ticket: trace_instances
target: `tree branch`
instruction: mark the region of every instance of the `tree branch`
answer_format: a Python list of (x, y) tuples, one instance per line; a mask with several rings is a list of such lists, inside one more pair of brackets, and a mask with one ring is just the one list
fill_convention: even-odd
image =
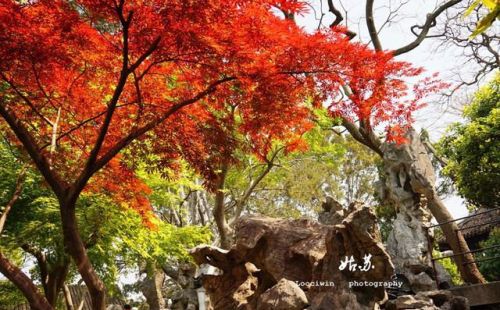
[[(421, 26), (414, 26), (411, 28), (417, 28), (421, 29), (421, 30), (416, 39), (412, 42), (404, 46), (393, 51), (393, 55), (397, 56), (410, 51), (419, 46), (426, 37), (430, 29), (436, 25), (436, 20), (439, 15), (449, 8), (461, 2), (463, 0), (450, 0), (452, 1), (445, 2), (431, 13), (427, 15), (425, 23)], [(373, 1), (369, 0), (367, 1)]]
[(375, 24), (375, 23), (373, 15), (373, 8), (374, 0), (367, 0), (365, 10), (366, 8), (366, 20), (367, 26), (371, 40), (375, 50), (377, 51), (381, 51), (382, 47)]
[(371, 135), (364, 132), (365, 130), (346, 119), (342, 117), (342, 126), (346, 128), (353, 138), (364, 145), (368, 147), (372, 150), (376, 152), (379, 156), (383, 157), (383, 153), (380, 148), (380, 142), (378, 139), (372, 140), (372, 138), (377, 138), (373, 135), (373, 131)]
[(170, 116), (184, 107), (194, 103), (202, 99), (216, 90), (218, 86), (226, 82), (237, 79), (234, 77), (228, 77), (216, 81), (211, 84), (203, 91), (191, 98), (178, 103), (173, 106), (166, 112), (158, 118), (128, 134), (127, 136), (123, 138), (104, 154), (95, 164), (92, 171), (93, 174), (107, 164), (112, 158), (133, 141), (160, 124), (170, 117)]
[(8, 279), (21, 291), (28, 301), (32, 309), (41, 310), (53, 310), (53, 308), (48, 302), (44, 296), (40, 293), (37, 287), (33, 284), (31, 280), (23, 271), (13, 264), (0, 252), (0, 272)]
[(340, 11), (336, 9), (333, 3), (333, 0), (329, 0), (327, 1), (329, 9), (329, 10), (335, 17), (335, 19), (330, 26), (330, 27), (334, 27), (340, 24), (343, 20), (344, 19)]
[(284, 146), (279, 148), (272, 154), (270, 159), (266, 160), (266, 168), (259, 174), (257, 178), (253, 180), (249, 186), (245, 191), (243, 195), (236, 203), (235, 212), (234, 216), (229, 225), (233, 225), (240, 216), (243, 211), (245, 204), (258, 185), (272, 169), (274, 166), (274, 162), (277, 156), (285, 148)]
[(36, 142), (24, 126), (21, 121), (11, 114), (3, 104), (0, 104), (0, 114), (7, 122), (34, 162), (38, 169), (54, 192), (58, 197), (62, 197), (67, 186), (67, 184), (61, 180), (59, 176), (51, 169), (51, 166), (47, 158), (40, 152)]
[(13, 194), (12, 194), (11, 198), (6, 205), (4, 209), (0, 218), (0, 236), (5, 226), (5, 225), (7, 217), (10, 211), (15, 203), (19, 198), (23, 188), (27, 166), (23, 166), (17, 178)]

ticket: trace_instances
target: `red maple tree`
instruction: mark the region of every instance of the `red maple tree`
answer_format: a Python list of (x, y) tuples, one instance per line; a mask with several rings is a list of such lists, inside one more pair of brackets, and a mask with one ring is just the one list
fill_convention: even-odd
[[(208, 185), (217, 181), (219, 163), (230, 158), (234, 147), (230, 129), (251, 139), (254, 153), (266, 155), (273, 139), (284, 139), (293, 145), (308, 126), (310, 106), (331, 102), (332, 112), (347, 117), (359, 117), (375, 123), (387, 123), (389, 129), (407, 127), (411, 112), (417, 105), (417, 100), (401, 101), (407, 88), (402, 78), (420, 73), (406, 63), (393, 61), (389, 53), (375, 52), (359, 44), (351, 43), (342, 30), (322, 30), (310, 35), (290, 21), (277, 16), (274, 7), (294, 14), (305, 8), (301, 1), (287, 0), (50, 0), (24, 1), (0, 0), (0, 115), (12, 131), (8, 134), (23, 147), (59, 200), (65, 244), (91, 294), (94, 309), (105, 309), (105, 286), (94, 271), (76, 225), (75, 211), (76, 201), (93, 176), (105, 183), (111, 176), (132, 180), (126, 167), (120, 164), (117, 155), (134, 141), (151, 140), (146, 151), (158, 154), (166, 165), (181, 156), (206, 177)], [(0, 270), (24, 292), (34, 309), (51, 309), (27, 277), (1, 255)], [(237, 127), (230, 127), (231, 118), (223, 118), (228, 109), (232, 109), (240, 123)], [(347, 84), (353, 94), (340, 98)]]

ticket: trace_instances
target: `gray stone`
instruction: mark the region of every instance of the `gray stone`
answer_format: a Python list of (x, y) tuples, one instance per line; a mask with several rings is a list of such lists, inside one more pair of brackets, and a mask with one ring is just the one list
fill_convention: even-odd
[(414, 309), (424, 309), (429, 310), (433, 309), (458, 310), (469, 310), (470, 308), (468, 301), (466, 298), (459, 296), (454, 296), (450, 291), (440, 290), (434, 290), (432, 291), (420, 292), (415, 295), (406, 295), (400, 296), (396, 299), (388, 301), (385, 306), (387, 310)]
[(325, 202), (323, 202), (322, 207), (322, 212), (319, 213), (318, 220), (321, 223), (327, 225), (336, 225), (341, 223), (345, 217), (346, 213), (342, 205), (331, 197), (327, 197)]
[(426, 190), (434, 188), (435, 178), (434, 170), (424, 145), (420, 142), (420, 138), (414, 130), (410, 130), (406, 136), (408, 143), (401, 145), (397, 145), (388, 143), (383, 145), (384, 161), (384, 181), (379, 183), (379, 195), (384, 202), (391, 205), (397, 210), (397, 215), (387, 241), (387, 250), (391, 256), (397, 273), (403, 275), (408, 279), (411, 289), (415, 292), (436, 289), (435, 283), (432, 279), (432, 267), (425, 227), (429, 225), (431, 219), (431, 215), (427, 208), (427, 200), (424, 194)]
[(281, 279), (278, 283), (266, 291), (260, 296), (257, 309), (262, 310), (301, 310), (308, 305), (308, 301), (306, 296), (304, 292), (295, 282), (285, 279)]
[(430, 298), (426, 298), (422, 296), (418, 299), (411, 295), (403, 295), (394, 300), (390, 300), (386, 305), (386, 309), (390, 310), (411, 309), (424, 309), (429, 310), (440, 309), (435, 306)]

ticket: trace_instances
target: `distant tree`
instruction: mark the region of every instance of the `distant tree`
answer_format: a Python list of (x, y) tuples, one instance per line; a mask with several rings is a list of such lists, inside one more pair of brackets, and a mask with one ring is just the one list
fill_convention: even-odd
[[(500, 255), (500, 248), (497, 247), (488, 249), (483, 252), (478, 253), (477, 260), (483, 260), (478, 263), (481, 271), (485, 276), (487, 280), (492, 281), (500, 281), (500, 259), (498, 258)], [(491, 247), (495, 246), (500, 244), (500, 228), (496, 228), (491, 231), (488, 239), (480, 243), (482, 248)]]
[(453, 124), (445, 135), (437, 145), (438, 150), (447, 160), (444, 170), (445, 175), (451, 177), (460, 195), (476, 206), (488, 208), (498, 207), (500, 200), (500, 146), (498, 142), (500, 138), (500, 74), (497, 74), (490, 83), (477, 92), (473, 101), (470, 105), (465, 107), (463, 115), (468, 122)]
[[(22, 167), (26, 167), (18, 150), (4, 140), (0, 140), (0, 158), (4, 164), (0, 169), (0, 201), (2, 206), (11, 201), (10, 209), (2, 208), (2, 215), (6, 220), (2, 228), (0, 248), (5, 255), (19, 263), (23, 261), (34, 262), (34, 267), (30, 268), (31, 278), (40, 285), (47, 301), (53, 306), (57, 305), (64, 285), (78, 281), (78, 273), (64, 249), (64, 244), (61, 233), (61, 226), (57, 199), (44, 184), (40, 175), (31, 169), (25, 169), (23, 181), (16, 200), (12, 200), (14, 188), (18, 187), (19, 172)], [(172, 260), (188, 260), (187, 249), (208, 241), (210, 236), (206, 228), (189, 226), (181, 228), (153, 219), (149, 219), (152, 223), (145, 222), (144, 218), (129, 205), (123, 202), (119, 204), (105, 191), (99, 193), (88, 191), (83, 194), (78, 202), (77, 214), (81, 237), (89, 254), (95, 263), (96, 271), (107, 285), (110, 294), (117, 294), (116, 284), (122, 271), (136, 268), (138, 264), (146, 261), (153, 265), (166, 265)], [(8, 296), (18, 296), (16, 287), (2, 283), (2, 288)]]
[[(374, 181), (377, 177), (377, 156), (365, 147), (356, 142), (350, 135), (332, 130), (332, 124), (337, 121), (323, 118), (320, 124), (305, 134), (304, 139), (308, 146), (307, 150), (279, 156), (276, 160), (275, 167), (259, 185), (252, 196), (248, 199), (246, 210), (266, 215), (293, 218), (303, 216), (316, 217), (321, 208), (321, 203), (327, 197), (331, 197), (345, 205), (355, 201), (360, 201), (370, 206), (374, 206)], [(258, 169), (258, 164), (254, 167), (248, 166), (242, 174), (237, 169), (230, 173), (230, 193), (235, 193), (238, 185), (237, 180), (244, 180), (251, 169)]]

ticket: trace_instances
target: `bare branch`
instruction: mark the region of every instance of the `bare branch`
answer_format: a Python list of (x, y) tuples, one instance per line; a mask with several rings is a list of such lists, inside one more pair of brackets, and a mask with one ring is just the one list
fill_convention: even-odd
[(335, 17), (335, 19), (330, 26), (331, 27), (333, 27), (339, 25), (343, 20), (344, 19), (340, 11), (336, 9), (333, 3), (333, 0), (329, 0), (327, 1), (328, 3), (329, 10)]
[(374, 0), (367, 0), (366, 7), (366, 13), (365, 11), (366, 17), (366, 21), (369, 32), (370, 37), (375, 50), (380, 51), (382, 50), (382, 46), (379, 38), (373, 15), (373, 8)]
[[(395, 56), (403, 54), (408, 52), (419, 46), (422, 42), (427, 36), (430, 29), (436, 25), (436, 20), (439, 15), (451, 7), (461, 2), (463, 0), (451, 0), (444, 3), (433, 11), (433, 12), (427, 15), (425, 23), (422, 26), (416, 25), (412, 27), (414, 33), (416, 27), (421, 30), (416, 39), (412, 42), (404, 46), (393, 51), (393, 53)], [(373, 1), (369, 0), (367, 1)]]

